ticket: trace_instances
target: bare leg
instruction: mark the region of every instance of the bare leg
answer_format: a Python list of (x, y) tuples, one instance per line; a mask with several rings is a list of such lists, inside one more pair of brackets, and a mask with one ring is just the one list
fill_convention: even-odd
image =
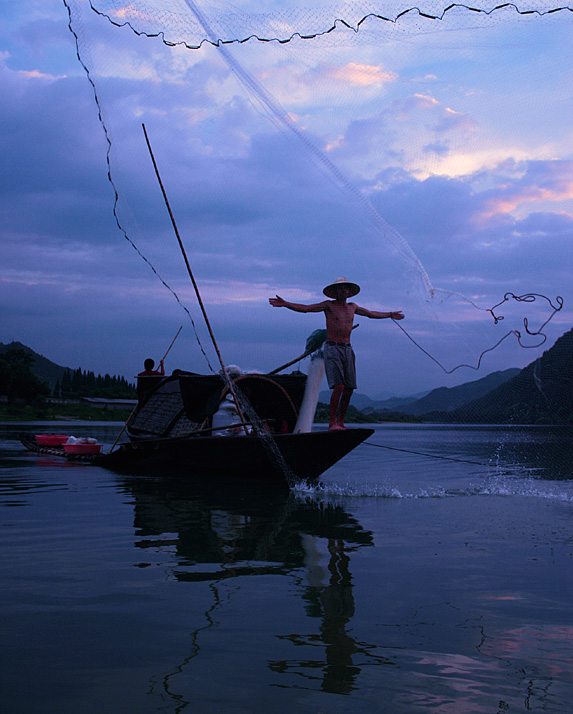
[(344, 387), (342, 394), (340, 398), (337, 423), (340, 428), (346, 429), (347, 427), (344, 426), (344, 421), (345, 417), (353, 390), (349, 388)]
[(344, 385), (335, 385), (332, 391), (330, 402), (330, 409), (329, 430), (339, 430), (340, 427), (337, 422), (337, 415), (339, 407), (339, 403), (344, 390)]

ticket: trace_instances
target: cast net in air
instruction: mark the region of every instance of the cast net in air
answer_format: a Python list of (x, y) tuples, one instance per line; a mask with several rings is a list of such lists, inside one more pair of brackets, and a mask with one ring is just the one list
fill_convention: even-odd
[[(358, 303), (374, 310), (404, 310), (407, 320), (390, 325), (363, 319), (353, 338), (359, 357), (359, 371), (386, 392), (409, 380), (410, 390), (469, 382), (498, 371), (532, 365), (529, 379), (514, 387), (515, 399), (500, 391), (489, 406), (476, 406), (469, 420), (496, 419), (533, 423), (571, 420), (569, 276), (573, 206), (570, 69), (573, 60), (571, 8), (542, 0), (511, 4), (480, 3), (477, 7), (429, 2), (414, 7), (402, 2), (284, 4), (278, 1), (255, 5), (169, 0), (122, 2), (114, 0), (66, 0), (80, 58), (92, 84), (108, 144), (109, 174), (116, 193), (115, 214), (122, 232), (191, 315), (196, 309), (150, 165), (141, 126), (147, 126), (190, 259), (209, 309), (233, 330), (233, 338), (218, 334), (229, 361), (242, 362), (255, 344), (258, 355), (269, 355), (286, 333), (296, 345), (318, 324), (295, 314), (270, 320), (267, 298), (277, 293), (294, 302), (319, 302), (322, 287), (342, 273), (362, 285)], [(563, 335), (558, 359), (543, 359), (543, 352)], [(197, 317), (193, 321), (207, 361), (209, 349)], [(263, 357), (259, 366), (264, 372), (275, 366)]]

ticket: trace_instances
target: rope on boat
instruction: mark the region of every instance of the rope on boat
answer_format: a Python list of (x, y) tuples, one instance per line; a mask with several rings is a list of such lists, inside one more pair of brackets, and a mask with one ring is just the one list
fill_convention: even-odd
[(438, 459), (457, 462), (488, 467), (492, 465), (488, 463), (479, 462), (437, 455), (420, 452), (382, 445), (367, 441), (362, 442), (367, 445), (406, 453)]

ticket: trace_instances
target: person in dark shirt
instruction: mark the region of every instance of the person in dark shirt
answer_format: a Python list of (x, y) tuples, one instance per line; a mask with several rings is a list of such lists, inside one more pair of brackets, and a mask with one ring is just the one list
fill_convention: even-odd
[(144, 361), (144, 371), (139, 373), (137, 377), (144, 376), (165, 376), (164, 364), (162, 359), (160, 362), (160, 369), (156, 370), (154, 369), (155, 365), (154, 360), (149, 358)]

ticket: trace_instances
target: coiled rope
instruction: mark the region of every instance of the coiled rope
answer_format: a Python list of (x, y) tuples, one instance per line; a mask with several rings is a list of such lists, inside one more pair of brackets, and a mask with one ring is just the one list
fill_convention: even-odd
[(479, 370), (484, 355), (496, 349), (506, 339), (511, 335), (515, 336), (520, 347), (527, 349), (536, 349), (542, 346), (547, 340), (547, 336), (542, 330), (562, 308), (564, 302), (562, 297), (558, 295), (555, 300), (556, 305), (545, 295), (534, 293), (530, 293), (518, 296), (511, 292), (506, 292), (502, 301), (490, 308), (484, 309), (474, 305), (480, 309), (490, 313), (494, 320), (494, 324), (504, 320), (504, 316), (495, 314), (494, 310), (512, 299), (518, 302), (533, 303), (538, 298), (546, 300), (549, 304), (552, 310), (551, 314), (541, 325), (537, 331), (530, 331), (527, 317), (523, 318), (524, 329), (529, 336), (541, 338), (541, 341), (533, 345), (527, 345), (522, 342), (522, 333), (518, 330), (510, 330), (494, 345), (482, 351), (475, 365), (465, 364), (459, 364), (449, 370), (419, 344), (414, 339), (404, 328), (400, 323), (393, 319), (392, 320), (402, 331), (411, 342), (427, 356), (447, 374), (451, 374), (455, 371), (463, 367), (475, 370)]

